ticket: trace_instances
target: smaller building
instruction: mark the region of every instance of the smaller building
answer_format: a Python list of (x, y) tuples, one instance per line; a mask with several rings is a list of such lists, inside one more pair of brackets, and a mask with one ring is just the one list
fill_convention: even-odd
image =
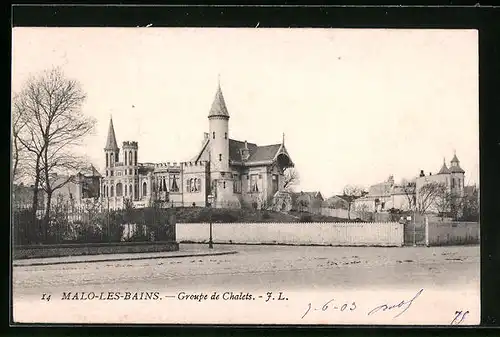
[[(19, 184), (14, 184), (12, 187), (12, 196), (11, 205), (14, 210), (26, 209), (30, 209), (33, 204), (34, 185), (25, 185), (22, 183)], [(44, 192), (39, 188), (38, 199), (38, 208), (41, 209), (44, 207)]]
[(306, 192), (301, 191), (301, 192), (291, 192), (292, 200), (292, 211), (307, 212), (311, 213), (320, 214), (322, 205), (324, 201), (322, 194), (318, 191), (310, 192)]
[[(448, 168), (445, 159), (437, 174), (426, 174), (421, 170), (419, 176), (409, 180), (405, 180), (398, 184), (394, 183), (394, 177), (391, 175), (386, 181), (370, 186), (368, 194), (355, 200), (354, 205), (354, 210), (358, 211), (377, 212), (385, 212), (391, 209), (396, 209), (405, 211), (410, 209), (410, 206), (416, 203), (425, 203), (425, 198), (423, 186), (433, 183), (437, 183), (443, 186), (446, 194), (460, 198), (464, 196), (464, 176), (465, 172), (460, 166), (460, 162), (455, 153)], [(439, 213), (439, 197), (433, 197), (426, 210), (428, 213)]]
[(335, 195), (328, 198), (322, 203), (322, 207), (324, 208), (335, 209), (339, 209), (348, 210), (349, 208), (349, 202), (343, 198), (344, 197), (337, 195)]

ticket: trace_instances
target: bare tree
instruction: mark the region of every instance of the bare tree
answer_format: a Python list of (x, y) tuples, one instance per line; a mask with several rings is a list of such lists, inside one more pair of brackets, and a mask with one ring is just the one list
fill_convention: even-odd
[(12, 183), (23, 178), (27, 174), (26, 159), (26, 148), (21, 144), (20, 139), (21, 133), (26, 125), (27, 119), (23, 112), (24, 110), (22, 105), (22, 101), (16, 93), (13, 98), (12, 105), (11, 128), (12, 158), (11, 179)]
[(428, 182), (417, 188), (416, 181), (403, 181), (401, 185), (402, 189), (407, 197), (408, 205), (409, 209), (414, 212), (422, 215), (426, 213), (432, 205), (439, 207), (439, 201), (446, 192), (446, 187), (443, 183), (437, 182)]
[(416, 211), (420, 214), (425, 214), (431, 206), (435, 205), (436, 201), (441, 194), (446, 193), (446, 187), (443, 183), (435, 182), (430, 182), (423, 185), (418, 189), (416, 199)]
[(372, 221), (372, 213), (371, 213), (367, 204), (364, 203), (360, 205), (356, 211), (358, 212), (360, 218), (364, 221)]
[(298, 171), (294, 168), (287, 168), (284, 173), (284, 183), (283, 188), (286, 190), (290, 190), (291, 187), (299, 183), (299, 176)]
[[(39, 187), (43, 188), (47, 196), (45, 219), (48, 220), (53, 192), (66, 185), (71, 179), (72, 174), (78, 169), (82, 167), (84, 160), (75, 154), (74, 150), (93, 129), (96, 121), (82, 114), (81, 108), (86, 97), (78, 81), (66, 78), (61, 69), (55, 68), (32, 77), (26, 82), (21, 92), (17, 95), (18, 105), (26, 123), (18, 140), (30, 155), (28, 161), (33, 170), (35, 181), (33, 199), (33, 216), (36, 217)], [(65, 178), (54, 178), (63, 174)]]
[(452, 202), (452, 196), (450, 192), (445, 190), (443, 190), (436, 198), (435, 204), (439, 214), (441, 214), (441, 219), (443, 220), (445, 216), (445, 215), (450, 213), (451, 204)]
[(402, 189), (407, 200), (409, 210), (414, 211), (416, 210), (416, 184), (415, 180), (403, 180), (400, 185)]
[(342, 193), (342, 197), (348, 204), (348, 219), (350, 220), (351, 207), (355, 200), (363, 196), (364, 194), (364, 190), (362, 187), (353, 185), (349, 185), (345, 186)]

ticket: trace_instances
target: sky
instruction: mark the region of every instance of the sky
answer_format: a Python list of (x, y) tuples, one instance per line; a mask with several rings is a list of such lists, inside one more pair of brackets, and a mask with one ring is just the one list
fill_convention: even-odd
[(341, 193), (345, 185), (368, 186), (385, 180), (392, 174), (396, 181), (416, 176), (421, 171), (437, 173), (445, 158), (448, 164), (455, 151), (465, 172), (465, 183), (479, 183), (479, 133), (478, 34), (476, 30), (304, 29), (182, 28), (17, 28), (13, 28), (12, 87), (14, 92), (20, 90), (29, 76), (57, 66), (62, 68), (67, 77), (78, 80), (88, 95), (82, 111), (97, 120), (96, 128), (79, 150), (100, 170), (104, 165), (104, 147), (111, 115), (118, 143), (133, 140), (139, 143), (139, 162), (177, 162), (190, 160), (197, 154), (208, 126), (207, 116), (216, 92), (218, 76), (230, 116), (229, 138), (265, 145), (280, 143), (284, 132), (286, 147), (300, 176), (296, 191), (320, 191), (325, 197)]

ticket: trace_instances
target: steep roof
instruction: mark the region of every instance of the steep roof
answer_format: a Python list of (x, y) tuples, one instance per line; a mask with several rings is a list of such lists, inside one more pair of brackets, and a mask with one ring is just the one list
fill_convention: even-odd
[(218, 88), (216, 94), (209, 113), (208, 117), (215, 117), (217, 116), (229, 118), (229, 114), (226, 105), (222, 92), (221, 88), (219, 83)]
[(278, 154), (283, 153), (288, 154), (286, 150), (281, 144), (273, 144), (269, 145), (259, 146), (254, 143), (246, 142), (249, 153), (249, 156), (247, 160), (242, 159), (242, 151), (245, 147), (245, 142), (232, 139), (229, 139), (229, 156), (231, 161), (238, 163), (252, 164), (264, 162), (271, 162), (275, 159)]
[(465, 173), (465, 171), (457, 164), (456, 166), (452, 166), (450, 167), (450, 171), (453, 173)]
[(102, 177), (102, 176), (92, 164), (90, 166), (82, 169), (79, 173), (80, 173), (87, 177)]
[(465, 173), (465, 172), (460, 166), (460, 162), (455, 153), (451, 161), (451, 165), (449, 169), (451, 173)]
[(297, 198), (304, 197), (308, 197), (312, 199), (314, 198), (318, 198), (324, 201), (324, 199), (321, 193), (322, 192), (316, 191), (310, 192), (306, 192), (300, 191), (302, 192), (292, 192), (291, 194), (295, 196)]
[(440, 174), (449, 174), (450, 172), (450, 171), (447, 166), (444, 160), (443, 163), (443, 164), (439, 172), (437, 173)]
[(336, 195), (334, 195), (324, 200), (323, 205), (326, 207), (336, 206), (339, 207), (339, 206), (343, 207), (347, 207), (348, 205), (348, 201), (346, 201), (342, 196)]
[[(229, 139), (229, 156), (231, 161), (242, 162), (243, 160), (242, 156), (241, 155), (241, 149), (245, 149), (245, 142), (232, 139)], [(247, 142), (247, 147), (249, 150), (250, 156), (255, 152), (258, 147), (255, 143), (251, 143)]]
[(391, 183), (387, 182), (381, 182), (383, 183), (376, 184), (369, 187), (369, 191), (368, 196), (387, 196), (391, 194)]
[(247, 162), (253, 162), (268, 161), (273, 160), (277, 153), (280, 147), (280, 144), (272, 144), (274, 145), (258, 146), (257, 146), (255, 150), (250, 156)]
[(119, 149), (117, 143), (114, 128), (112, 119), (111, 117), (110, 121), (107, 138), (105, 149), (106, 150), (117, 150)]

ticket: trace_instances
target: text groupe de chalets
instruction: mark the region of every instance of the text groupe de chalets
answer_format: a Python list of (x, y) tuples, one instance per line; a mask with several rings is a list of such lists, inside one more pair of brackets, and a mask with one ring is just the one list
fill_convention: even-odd
[(213, 295), (203, 293), (191, 294), (183, 292), (178, 293), (177, 299), (182, 300), (186, 300), (197, 301), (201, 302), (205, 300), (221, 299), (224, 300), (251, 300), (255, 298), (250, 293), (246, 293), (240, 292), (240, 294), (229, 291), (230, 292), (225, 292), (221, 294), (211, 294)]

